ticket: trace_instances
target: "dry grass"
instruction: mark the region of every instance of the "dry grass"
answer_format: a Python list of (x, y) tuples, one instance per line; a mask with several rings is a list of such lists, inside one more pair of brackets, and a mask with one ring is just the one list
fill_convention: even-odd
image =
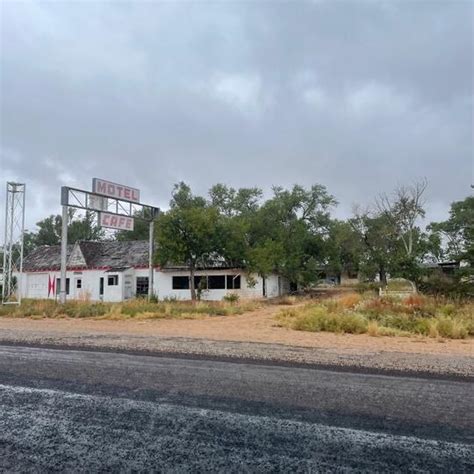
[(206, 316), (228, 316), (256, 310), (263, 305), (263, 302), (253, 301), (231, 302), (181, 302), (177, 301), (165, 302), (151, 302), (141, 299), (136, 299), (121, 303), (112, 303), (90, 302), (81, 300), (70, 301), (63, 305), (51, 300), (34, 300), (23, 300), (21, 306), (0, 306), (0, 316), (17, 317), (27, 317), (35, 319), (48, 318), (86, 318), (116, 320), (133, 319), (194, 319)]
[(372, 336), (410, 336), (415, 334), (436, 338), (463, 339), (474, 335), (474, 305), (473, 301), (451, 300), (436, 298), (415, 294), (403, 299), (399, 299), (383, 297), (363, 296), (354, 293), (288, 310), (281, 311), (277, 316), (277, 322), (279, 326), (304, 331), (323, 331), (361, 334), (366, 333)]

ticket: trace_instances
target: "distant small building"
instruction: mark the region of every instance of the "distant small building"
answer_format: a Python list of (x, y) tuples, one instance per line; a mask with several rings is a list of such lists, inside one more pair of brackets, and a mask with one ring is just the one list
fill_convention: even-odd
[[(149, 270), (148, 266), (149, 252), (147, 241), (115, 241), (95, 242), (83, 241), (67, 247), (67, 257), (66, 293), (69, 299), (117, 302), (148, 294), (149, 282)], [(228, 293), (236, 293), (242, 298), (275, 297), (289, 293), (289, 281), (275, 273), (265, 278), (256, 275), (248, 276), (243, 269), (221, 266), (209, 268), (199, 268), (195, 275), (195, 286), (201, 288), (201, 299), (220, 300)], [(24, 258), (21, 290), (23, 298), (58, 298), (60, 289), (60, 246), (40, 246)], [(190, 299), (189, 280), (189, 272), (185, 266), (171, 266), (164, 268), (155, 265), (153, 292), (159, 298), (175, 298), (181, 300)]]
[(322, 266), (319, 270), (319, 276), (320, 280), (326, 284), (335, 285), (356, 285), (359, 281), (359, 276), (358, 272), (353, 270), (347, 269), (340, 271), (335, 271), (329, 270)]
[(454, 275), (461, 267), (461, 262), (457, 261), (446, 261), (442, 262), (437, 262), (427, 263), (422, 266), (432, 272), (436, 272), (441, 273), (448, 276)]

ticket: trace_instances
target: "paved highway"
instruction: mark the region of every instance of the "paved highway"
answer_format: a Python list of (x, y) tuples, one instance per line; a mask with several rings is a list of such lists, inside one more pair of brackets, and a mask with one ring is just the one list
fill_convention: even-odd
[(253, 472), (378, 471), (474, 472), (474, 396), (472, 382), (460, 380), (404, 377), (290, 367), (83, 351), (0, 346), (0, 471), (137, 471), (194, 472), (198, 471)]

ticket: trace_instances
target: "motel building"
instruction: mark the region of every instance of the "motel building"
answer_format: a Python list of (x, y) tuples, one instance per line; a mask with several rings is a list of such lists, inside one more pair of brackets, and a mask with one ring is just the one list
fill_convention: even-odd
[[(68, 299), (115, 302), (148, 295), (149, 275), (148, 260), (149, 254), (148, 241), (107, 241), (101, 242), (81, 241), (67, 247), (67, 262), (66, 291)], [(221, 267), (197, 269), (195, 279), (195, 285), (204, 288), (200, 298), (210, 300), (220, 300), (229, 293), (236, 293), (242, 298), (277, 297), (289, 292), (289, 281), (275, 273), (265, 278), (256, 275), (251, 275), (254, 285), (249, 285), (246, 273), (242, 269)], [(41, 246), (24, 258), (21, 285), (22, 298), (59, 299), (60, 281), (60, 245), (56, 246)], [(171, 266), (164, 268), (156, 266), (154, 270), (154, 293), (159, 299), (174, 298), (181, 300), (190, 300), (189, 279), (189, 271), (183, 266)]]

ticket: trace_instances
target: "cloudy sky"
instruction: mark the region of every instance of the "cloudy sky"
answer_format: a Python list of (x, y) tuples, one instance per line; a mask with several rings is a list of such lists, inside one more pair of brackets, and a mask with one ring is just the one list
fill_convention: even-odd
[(429, 178), (428, 218), (444, 219), (451, 201), (467, 197), (473, 177), (473, 20), (473, 1), (261, 1), (128, 2), (120, 1), (35, 2), (1, 1), (1, 92), (0, 181), (15, 180), (28, 183), (27, 228), (32, 230), (36, 221), (51, 213), (59, 213), (59, 191), (62, 184), (90, 189), (92, 177), (99, 177), (141, 188), (144, 202), (166, 207), (173, 184), (182, 179), (202, 194), (214, 183), (223, 182), (233, 186), (259, 186), (269, 193), (272, 185), (324, 183), (340, 202), (336, 216), (348, 216), (354, 203), (366, 204), (378, 193), (422, 177)]

